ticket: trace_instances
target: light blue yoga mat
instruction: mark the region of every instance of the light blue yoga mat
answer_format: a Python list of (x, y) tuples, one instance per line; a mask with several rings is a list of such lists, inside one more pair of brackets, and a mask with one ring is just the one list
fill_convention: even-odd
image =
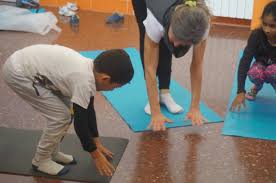
[[(144, 108), (148, 100), (147, 97), (146, 86), (143, 74), (143, 70), (139, 54), (137, 50), (132, 48), (125, 49), (131, 58), (134, 69), (134, 76), (130, 84), (124, 86), (111, 92), (103, 92), (104, 95), (121, 116), (131, 129), (135, 132), (139, 132), (146, 131), (150, 121), (150, 116), (144, 113)], [(170, 114), (165, 108), (161, 108), (162, 112), (168, 117), (174, 121), (173, 123), (165, 125), (169, 128), (185, 126), (191, 125), (191, 122), (184, 122), (185, 115), (188, 111), (190, 103), (191, 98), (191, 94), (185, 89), (176, 82), (172, 80), (171, 84), (171, 88), (172, 94), (176, 101), (184, 108), (185, 112), (181, 114), (175, 115)], [(203, 114), (206, 119), (211, 122), (221, 122), (222, 120), (214, 111), (209, 108), (205, 104), (201, 103), (200, 107)], [(81, 52), (82, 55), (94, 59), (101, 51), (87, 51), (85, 52)]]
[(40, 8), (38, 12), (37, 11), (37, 9), (29, 9), (29, 11), (33, 12), (31, 13), (44, 13), (45, 11), (45, 9), (44, 8)]
[[(236, 112), (232, 112), (230, 111), (227, 113), (222, 133), (225, 135), (239, 136), (244, 137), (263, 139), (270, 140), (276, 140), (276, 94), (274, 90), (270, 84), (264, 84), (263, 89), (259, 92), (255, 101), (246, 101), (247, 109), (243, 109), (240, 113)], [(233, 87), (228, 106), (228, 110), (229, 109), (236, 95), (237, 89), (237, 68), (236, 71)], [(246, 85), (246, 89), (248, 90), (252, 87), (252, 83), (247, 78)], [(236, 66), (238, 69), (239, 60)], [(243, 53), (241, 51), (241, 56)]]

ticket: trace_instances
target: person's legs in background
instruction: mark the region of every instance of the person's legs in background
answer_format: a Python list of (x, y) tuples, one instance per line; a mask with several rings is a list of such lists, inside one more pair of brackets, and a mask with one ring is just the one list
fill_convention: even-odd
[(147, 12), (145, 0), (132, 0), (133, 7), (135, 15), (139, 30), (139, 39), (140, 55), (142, 62), (143, 68), (144, 66), (144, 44), (145, 32), (145, 28), (143, 22), (145, 19), (147, 15)]
[(164, 42), (163, 38), (159, 44), (159, 62), (157, 70), (157, 75), (159, 83), (160, 99), (160, 103), (164, 105), (165, 105), (169, 112), (174, 113), (178, 113), (183, 112), (183, 108), (175, 102), (170, 93), (171, 70), (172, 64), (172, 54)]

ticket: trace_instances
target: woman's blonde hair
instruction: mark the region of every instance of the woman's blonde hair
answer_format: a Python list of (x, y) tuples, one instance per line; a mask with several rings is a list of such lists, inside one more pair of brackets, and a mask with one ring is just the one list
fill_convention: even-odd
[(193, 43), (191, 44), (196, 44), (202, 40), (206, 32), (209, 28), (211, 14), (208, 8), (203, 0), (183, 0), (183, 4), (176, 6), (175, 10), (172, 15), (171, 20), (171, 25), (173, 33), (177, 39), (181, 40), (182, 41), (188, 41)]

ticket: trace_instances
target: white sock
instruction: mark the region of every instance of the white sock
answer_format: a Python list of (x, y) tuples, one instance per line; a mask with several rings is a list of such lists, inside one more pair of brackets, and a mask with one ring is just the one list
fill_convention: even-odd
[(160, 103), (164, 105), (165, 105), (169, 112), (174, 113), (172, 114), (179, 113), (180, 113), (184, 111), (182, 107), (175, 102), (170, 93), (166, 93), (164, 94), (160, 94)]
[(57, 163), (52, 160), (47, 160), (40, 162), (38, 162), (34, 160), (33, 159), (32, 163), (35, 167), (36, 166), (38, 171), (51, 175), (58, 175), (59, 172), (65, 168), (65, 167)]
[(144, 110), (146, 114), (151, 115), (151, 111), (149, 102), (148, 102), (145, 107)]
[(65, 154), (61, 152), (56, 153), (53, 157), (53, 160), (57, 162), (63, 163), (64, 164), (68, 164), (72, 163), (74, 159), (72, 155)]

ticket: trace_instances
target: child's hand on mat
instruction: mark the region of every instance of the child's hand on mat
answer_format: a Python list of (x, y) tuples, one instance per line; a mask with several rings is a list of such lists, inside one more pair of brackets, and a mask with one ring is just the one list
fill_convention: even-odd
[(106, 148), (101, 144), (99, 145), (97, 145), (98, 150), (104, 155), (108, 158), (112, 159), (114, 154)]
[(101, 140), (97, 137), (98, 138), (94, 138), (94, 141), (96, 145), (98, 150), (107, 157), (107, 158), (112, 159), (114, 154), (109, 150), (105, 147), (104, 147), (100, 141)]
[(235, 109), (239, 109), (238, 110), (239, 113), (242, 106), (245, 108), (246, 108), (245, 99), (245, 93), (241, 92), (243, 93), (240, 93), (237, 95), (232, 103), (232, 105), (230, 109), (233, 113), (235, 110)]
[(184, 121), (189, 120), (191, 120), (192, 124), (192, 125), (196, 125), (200, 126), (201, 125), (205, 122), (208, 122), (202, 115), (199, 109), (197, 108), (191, 108), (189, 112), (187, 114), (184, 120)]
[(154, 131), (161, 131), (159, 130), (165, 131), (166, 129), (165, 123), (167, 122), (171, 123), (172, 121), (172, 120), (166, 117), (161, 113), (155, 115), (152, 115), (151, 119), (150, 124), (150, 125), (147, 127), (153, 130)]
[(101, 153), (98, 149), (92, 152), (91, 153), (92, 158), (95, 160), (95, 163), (98, 170), (101, 175), (109, 176), (113, 176), (112, 175), (115, 170), (115, 169), (111, 163), (107, 160), (103, 153)]

